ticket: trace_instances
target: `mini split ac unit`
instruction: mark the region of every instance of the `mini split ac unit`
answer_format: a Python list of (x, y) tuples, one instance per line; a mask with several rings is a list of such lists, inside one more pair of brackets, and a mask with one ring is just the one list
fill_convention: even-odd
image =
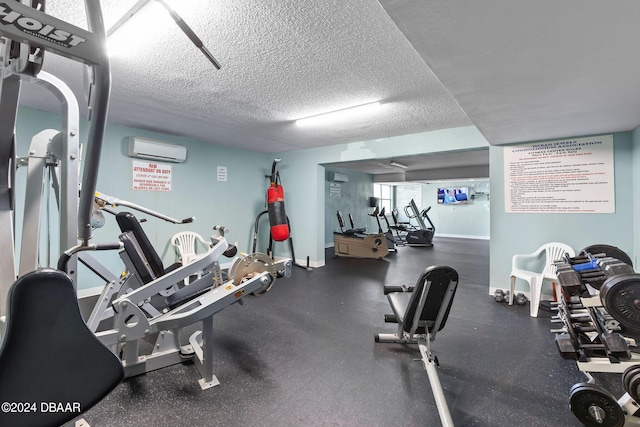
[(330, 181), (341, 183), (347, 183), (349, 179), (348, 175), (336, 172), (330, 172), (329, 177)]
[(178, 145), (161, 142), (139, 137), (130, 137), (129, 142), (129, 156), (133, 157), (156, 160), (159, 161), (180, 163), (186, 160), (187, 151), (185, 146)]

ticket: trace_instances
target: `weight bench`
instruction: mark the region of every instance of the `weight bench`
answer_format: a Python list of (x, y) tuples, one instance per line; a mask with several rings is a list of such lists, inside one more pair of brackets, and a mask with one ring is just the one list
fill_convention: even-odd
[(120, 360), (90, 332), (81, 316), (74, 287), (70, 278), (61, 271), (45, 268), (21, 276), (9, 290), (7, 304), (6, 331), (0, 350), (0, 401), (3, 405), (0, 411), (0, 426), (59, 426), (72, 420), (96, 404), (118, 385), (124, 375)]
[(439, 379), (436, 369), (438, 362), (437, 358), (431, 353), (430, 342), (434, 340), (437, 332), (444, 328), (458, 284), (458, 273), (452, 268), (445, 266), (430, 266), (423, 272), (414, 287), (385, 286), (384, 291), (394, 313), (383, 316), (386, 323), (397, 323), (398, 327), (396, 334), (375, 334), (375, 341), (379, 343), (389, 343), (418, 344), (424, 366), (427, 372), (438, 410), (442, 426), (454, 426)]

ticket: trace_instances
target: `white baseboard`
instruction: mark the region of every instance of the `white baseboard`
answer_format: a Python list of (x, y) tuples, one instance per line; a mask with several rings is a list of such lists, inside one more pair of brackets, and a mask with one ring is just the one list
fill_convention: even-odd
[(446, 234), (436, 233), (435, 237), (441, 237), (458, 238), (473, 239), (486, 240), (490, 240), (490, 236), (484, 236), (470, 235), (450, 234)]

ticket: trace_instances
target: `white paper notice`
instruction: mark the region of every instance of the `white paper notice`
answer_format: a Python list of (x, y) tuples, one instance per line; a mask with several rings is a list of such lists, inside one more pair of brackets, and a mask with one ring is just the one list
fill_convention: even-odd
[(227, 167), (225, 166), (217, 166), (217, 181), (224, 182), (228, 181), (227, 180)]
[(504, 148), (505, 204), (505, 212), (510, 213), (615, 213), (615, 197), (613, 147), (613, 135), (600, 136), (538, 143)]
[(172, 185), (172, 169), (171, 165), (152, 162), (148, 162), (136, 161), (132, 161), (133, 171), (132, 190), (149, 191), (170, 192)]

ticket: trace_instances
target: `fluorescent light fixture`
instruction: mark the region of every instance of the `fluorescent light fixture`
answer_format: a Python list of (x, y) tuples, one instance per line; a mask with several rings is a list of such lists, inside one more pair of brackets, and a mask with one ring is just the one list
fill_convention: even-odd
[(399, 168), (406, 169), (408, 168), (408, 166), (404, 164), (395, 161), (391, 161), (390, 164), (391, 165)]
[(299, 119), (296, 120), (296, 125), (303, 126), (324, 124), (324, 123), (356, 118), (368, 115), (375, 111), (379, 110), (383, 105), (379, 102), (370, 103), (343, 109), (321, 114)]

